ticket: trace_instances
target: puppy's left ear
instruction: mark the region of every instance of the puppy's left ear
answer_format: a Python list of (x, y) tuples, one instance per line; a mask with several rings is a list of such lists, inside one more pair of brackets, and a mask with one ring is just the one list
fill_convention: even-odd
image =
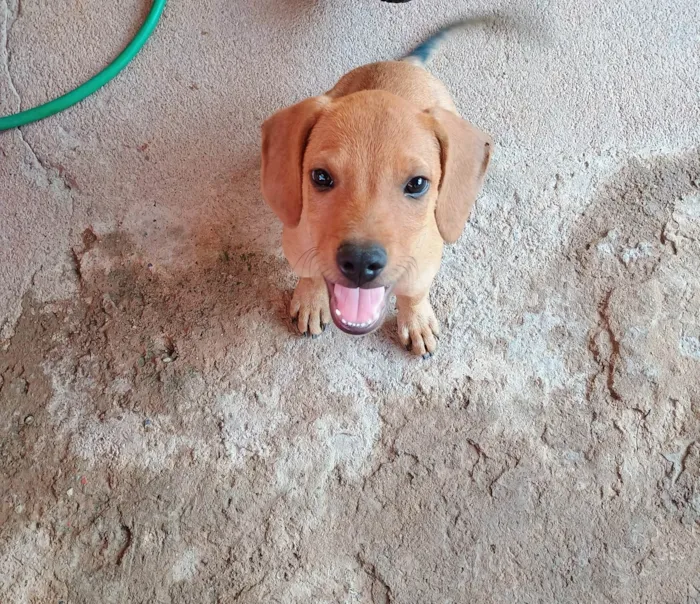
[(262, 126), (262, 159), (261, 176), (263, 197), (285, 226), (295, 227), (299, 224), (302, 208), (302, 167), (304, 154), (310, 133), (321, 113), (330, 101), (327, 96), (308, 98), (292, 106), (279, 111), (267, 119)]
[(438, 108), (428, 110), (434, 121), (435, 132), (440, 146), (441, 164), (442, 171), (435, 214), (438, 229), (444, 241), (448, 243), (454, 243), (462, 232), (482, 185), (491, 156), (493, 143), (491, 137), (452, 112)]

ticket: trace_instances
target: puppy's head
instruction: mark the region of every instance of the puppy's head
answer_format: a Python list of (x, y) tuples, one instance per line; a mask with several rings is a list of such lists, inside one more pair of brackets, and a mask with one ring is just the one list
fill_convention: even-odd
[(287, 227), (298, 226), (303, 212), (317, 252), (316, 260), (330, 290), (332, 318), (338, 327), (351, 334), (367, 334), (381, 324), (392, 288), (400, 280), (419, 278), (424, 252), (435, 249), (434, 239), (454, 242), (462, 231), (483, 179), (490, 157), (490, 138), (457, 116), (442, 109), (423, 111), (409, 102), (385, 91), (363, 91), (333, 100), (323, 96), (309, 99), (275, 114), (263, 124), (262, 189), (267, 202)]

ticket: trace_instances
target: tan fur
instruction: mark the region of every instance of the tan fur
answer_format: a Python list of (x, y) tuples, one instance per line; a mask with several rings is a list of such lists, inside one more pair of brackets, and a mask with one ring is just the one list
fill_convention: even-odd
[[(399, 334), (402, 342), (417, 354), (433, 353), (439, 328), (428, 299), (430, 286), (439, 268), (444, 242), (454, 242), (462, 231), (482, 183), (490, 159), (491, 138), (458, 116), (453, 102), (443, 84), (420, 67), (407, 61), (391, 61), (363, 66), (345, 75), (331, 91), (277, 112), (263, 124), (262, 182), (263, 196), (284, 224), (283, 248), (288, 261), (301, 280), (294, 295), (290, 313), (299, 319), (300, 331), (318, 334), (329, 319), (328, 296), (323, 277), (335, 281), (341, 279), (334, 259), (339, 243), (348, 240), (376, 241), (386, 248), (390, 260), (379, 281), (392, 288), (397, 297)], [(418, 200), (405, 197), (402, 183), (419, 174), (432, 182), (428, 193)], [(319, 193), (308, 178), (313, 169), (327, 169), (341, 186)]]

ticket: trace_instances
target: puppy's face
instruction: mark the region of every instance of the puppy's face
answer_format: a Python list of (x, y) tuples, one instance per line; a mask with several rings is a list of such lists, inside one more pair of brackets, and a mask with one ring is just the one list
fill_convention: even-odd
[(379, 95), (358, 94), (337, 101), (320, 116), (309, 136), (302, 167), (302, 201), (316, 253), (316, 262), (329, 287), (332, 313), (337, 326), (350, 333), (368, 333), (380, 324), (393, 286), (400, 280), (415, 277), (427, 238), (440, 239), (435, 219), (435, 208), (441, 172), (440, 147), (430, 117), (409, 103)]
[(328, 97), (313, 97), (277, 113), (263, 123), (262, 166), (262, 188), (265, 199), (288, 228), (297, 228), (303, 213), (312, 242), (309, 250), (328, 285), (334, 322), (340, 329), (353, 334), (367, 333), (381, 325), (392, 288), (403, 280), (420, 279), (427, 267), (438, 262), (443, 240), (451, 243), (459, 237), (483, 180), (490, 156), (490, 138), (457, 116), (443, 109), (420, 110), (417, 106), (390, 93), (375, 90), (359, 92), (333, 100)]

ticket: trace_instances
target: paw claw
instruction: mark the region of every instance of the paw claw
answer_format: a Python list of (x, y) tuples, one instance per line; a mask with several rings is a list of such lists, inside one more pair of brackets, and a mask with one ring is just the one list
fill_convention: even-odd
[(302, 337), (310, 337), (314, 339), (322, 332), (322, 317), (330, 315), (328, 292), (324, 281), (320, 278), (302, 278), (297, 285), (292, 298), (291, 309), (297, 316), (293, 321)]
[(437, 321), (427, 299), (418, 304), (412, 303), (410, 300), (402, 303), (402, 299), (397, 299), (399, 308), (398, 323), (400, 340), (406, 343), (406, 350), (425, 359), (430, 359), (437, 346), (438, 337), (437, 332), (439, 328)]

